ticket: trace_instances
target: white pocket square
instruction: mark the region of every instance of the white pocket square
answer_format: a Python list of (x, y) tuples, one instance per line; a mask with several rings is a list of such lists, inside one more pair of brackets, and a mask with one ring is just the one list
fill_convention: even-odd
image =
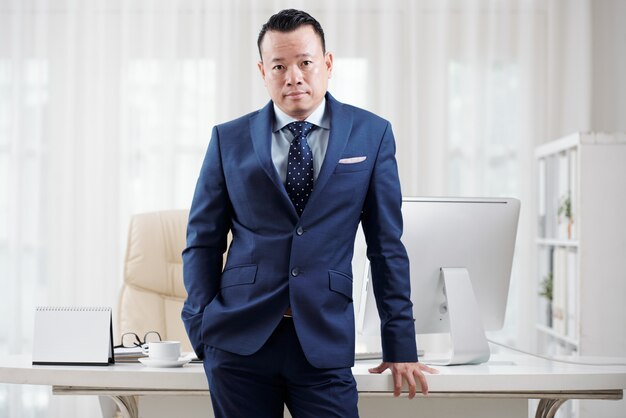
[(365, 156), (361, 156), (357, 157), (343, 158), (338, 161), (339, 164), (352, 164), (359, 163), (366, 160), (367, 157)]

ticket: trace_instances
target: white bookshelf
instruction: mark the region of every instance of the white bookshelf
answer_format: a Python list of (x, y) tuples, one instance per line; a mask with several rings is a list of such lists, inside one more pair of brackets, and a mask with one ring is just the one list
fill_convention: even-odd
[[(549, 355), (626, 356), (626, 133), (611, 134), (603, 133), (576, 133), (537, 147), (535, 152), (538, 175), (537, 235), (535, 240), (537, 259), (537, 295), (540, 291), (542, 281), (551, 273), (553, 280), (553, 299), (551, 303), (544, 297), (538, 296), (538, 309), (536, 326), (538, 351)], [(623, 409), (611, 410), (615, 407), (626, 408), (626, 403), (608, 405), (606, 415), (589, 415), (584, 403), (569, 405), (560, 416), (571, 417), (625, 416)], [(570, 201), (570, 220), (559, 209), (565, 209), (567, 196)]]

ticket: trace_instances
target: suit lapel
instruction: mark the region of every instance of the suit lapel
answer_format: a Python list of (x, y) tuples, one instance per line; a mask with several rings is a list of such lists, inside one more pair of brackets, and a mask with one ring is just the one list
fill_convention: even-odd
[(265, 107), (250, 117), (250, 136), (252, 140), (255, 151), (262, 167), (275, 186), (283, 204), (288, 207), (291, 215), (297, 218), (298, 216), (296, 211), (275, 168), (271, 155), (272, 131), (274, 117), (273, 104), (271, 100)]
[[(318, 199), (331, 175), (339, 161), (347, 143), (352, 127), (352, 114), (346, 110), (342, 103), (337, 101), (327, 92), (326, 97), (328, 106), (330, 106), (330, 115), (331, 119), (330, 134), (326, 154), (317, 179), (314, 184), (314, 189), (307, 203), (307, 207), (310, 207), (313, 202)], [(306, 207), (304, 212), (306, 214)]]
[[(328, 93), (326, 94), (327, 104), (330, 108), (331, 126), (329, 139), (324, 161), (322, 165), (312, 193), (307, 204), (307, 208), (318, 199), (337, 164), (347, 143), (352, 127), (352, 114), (339, 102)], [(254, 148), (263, 169), (275, 186), (283, 204), (288, 207), (291, 215), (297, 219), (298, 215), (275, 168), (271, 155), (272, 130), (274, 117), (273, 104), (271, 100), (265, 107), (250, 117), (250, 134)]]

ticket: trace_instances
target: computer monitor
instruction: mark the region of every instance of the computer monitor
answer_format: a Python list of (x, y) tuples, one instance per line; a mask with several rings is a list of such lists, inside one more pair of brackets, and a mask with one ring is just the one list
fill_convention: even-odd
[[(416, 334), (450, 333), (450, 352), (443, 358), (429, 361), (436, 364), (463, 364), (482, 363), (489, 359), (490, 353), (484, 330), (497, 330), (503, 326), (520, 208), (519, 200), (511, 198), (416, 198), (405, 197), (403, 201), (402, 211), (404, 224), (402, 240), (406, 248), (410, 261), (411, 295)], [(372, 340), (370, 336), (380, 335), (380, 322), (370, 281), (369, 266), (367, 264), (361, 269), (363, 276), (356, 318), (357, 344)]]

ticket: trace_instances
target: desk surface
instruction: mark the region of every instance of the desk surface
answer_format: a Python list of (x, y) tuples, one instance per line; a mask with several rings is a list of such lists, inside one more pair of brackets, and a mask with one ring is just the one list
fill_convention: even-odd
[[(436, 366), (440, 374), (427, 376), (431, 394), (438, 392), (466, 392), (479, 393), (532, 392), (536, 393), (620, 390), (626, 389), (626, 366), (585, 366), (552, 362), (527, 356), (514, 356), (494, 355), (489, 363), (478, 365), (450, 366)], [(201, 364), (188, 364), (181, 368), (149, 368), (137, 363), (122, 363), (105, 367), (91, 366), (32, 366), (30, 355), (17, 355), (0, 358), (0, 383), (47, 385), (61, 387), (80, 387), (96, 389), (135, 389), (171, 391), (208, 391), (207, 381)], [(393, 392), (393, 383), (389, 371), (381, 375), (368, 374), (368, 368), (377, 365), (377, 361), (358, 361), (353, 369), (359, 392)], [(615, 362), (626, 363), (626, 359), (610, 359)]]

